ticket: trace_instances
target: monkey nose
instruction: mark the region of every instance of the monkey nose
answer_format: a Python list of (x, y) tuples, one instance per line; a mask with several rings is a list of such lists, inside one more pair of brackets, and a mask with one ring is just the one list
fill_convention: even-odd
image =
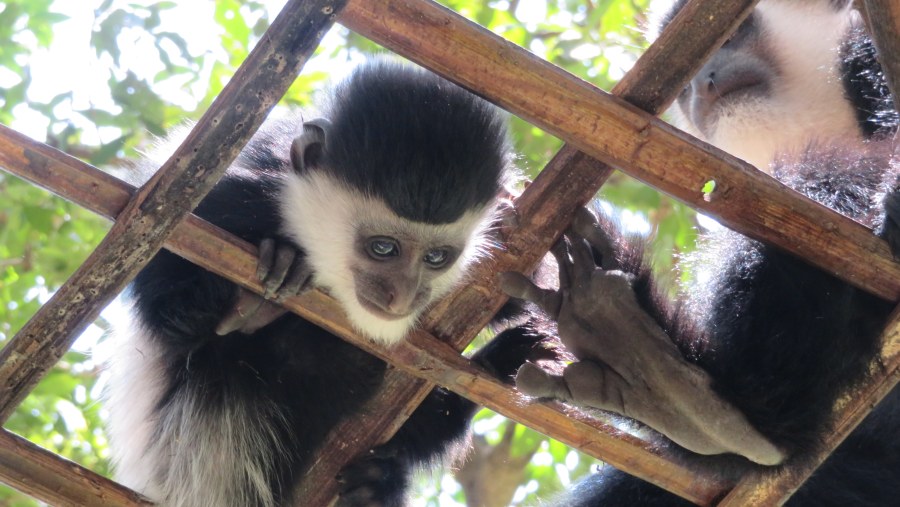
[(702, 74), (691, 81), (690, 86), (691, 91), (695, 97), (701, 100), (708, 100), (716, 97), (716, 84), (715, 80), (716, 76), (716, 72), (710, 72), (705, 74)]
[(386, 296), (386, 308), (389, 312), (400, 315), (410, 313), (412, 309), (416, 294), (416, 290), (411, 290), (395, 289), (388, 292)]

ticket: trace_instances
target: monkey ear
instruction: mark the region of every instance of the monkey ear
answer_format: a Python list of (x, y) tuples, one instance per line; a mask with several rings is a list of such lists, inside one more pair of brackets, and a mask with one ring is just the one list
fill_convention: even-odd
[(318, 118), (313, 120), (303, 123), (303, 130), (301, 134), (293, 140), (290, 154), (292, 163), (296, 171), (300, 173), (304, 173), (308, 167), (315, 165), (317, 159), (321, 157), (325, 147), (326, 134), (331, 125), (330, 121), (324, 118)]

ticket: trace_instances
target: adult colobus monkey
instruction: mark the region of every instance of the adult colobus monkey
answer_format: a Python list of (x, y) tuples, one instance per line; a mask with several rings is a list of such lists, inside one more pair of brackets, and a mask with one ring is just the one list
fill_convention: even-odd
[[(224, 177), (197, 209), (196, 214), (260, 247), (260, 276), (272, 297), (287, 297), (312, 284), (324, 288), (340, 302), (352, 324), (362, 333), (388, 344), (403, 338), (425, 308), (460, 281), (470, 263), (483, 251), (500, 189), (513, 167), (502, 115), (490, 104), (429, 72), (384, 59), (361, 66), (331, 91), (318, 118), (270, 120), (250, 142)], [(108, 400), (110, 436), (118, 479), (156, 501), (170, 506), (277, 506), (303, 499), (292, 499), (292, 485), (330, 429), (362, 404), (378, 386), (387, 365), (327, 332), (170, 253), (160, 252), (129, 287), (133, 305), (129, 324), (117, 332)], [(412, 466), (431, 463), (463, 435), (475, 405), (437, 388), (381, 452), (343, 470), (340, 505), (400, 505)], [(476, 355), (476, 360), (507, 377), (522, 363), (534, 339), (515, 332), (503, 335)]]
[[(577, 346), (607, 345), (606, 355), (579, 354), (602, 361), (574, 363), (563, 376), (554, 376), (528, 365), (519, 372), (518, 384), (528, 392), (579, 401), (594, 407), (616, 409), (627, 414), (644, 410), (662, 422), (679, 408), (648, 405), (642, 386), (660, 374), (653, 364), (615, 356), (629, 340), (667, 338), (676, 345), (670, 349), (711, 376), (714, 392), (741, 411), (752, 425), (791, 460), (803, 460), (829, 430), (833, 406), (846, 388), (865, 378), (892, 304), (859, 290), (786, 253), (726, 230), (707, 234), (690, 262), (707, 277), (683, 291), (683, 297), (673, 306), (656, 290), (641, 253), (642, 242), (624, 234), (612, 219), (580, 217), (570, 234), (571, 260), (560, 254), (564, 292), (539, 291), (519, 277), (507, 280), (510, 292), (536, 300), (559, 316), (560, 336), (573, 327), (593, 328), (594, 342), (583, 336), (567, 336)], [(689, 131), (751, 161), (808, 197), (871, 226), (900, 253), (899, 155), (886, 135), (896, 130), (897, 116), (857, 14), (846, 0), (763, 0), (739, 30), (698, 74), (678, 100), (676, 111)], [(791, 498), (790, 505), (895, 505), (900, 497), (900, 395), (896, 389)], [(579, 485), (561, 506), (655, 506), (688, 504), (684, 500), (608, 466)], [(722, 471), (736, 473), (756, 466), (733, 456), (718, 457)], [(708, 415), (697, 411), (676, 421), (677, 430), (690, 426), (689, 415)]]

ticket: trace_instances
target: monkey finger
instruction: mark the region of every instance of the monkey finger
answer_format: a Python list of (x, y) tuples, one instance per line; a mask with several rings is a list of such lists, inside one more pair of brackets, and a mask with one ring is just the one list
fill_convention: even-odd
[(632, 397), (629, 381), (613, 368), (605, 363), (588, 360), (582, 360), (568, 365), (563, 372), (563, 378), (570, 393), (572, 402), (580, 406), (612, 411), (630, 417), (634, 416), (626, 411), (627, 401)]
[(558, 265), (558, 269), (559, 287), (561, 291), (571, 287), (572, 273), (571, 274), (572, 264), (569, 255), (568, 248), (564, 235), (552, 246), (550, 251), (556, 260)]
[(337, 478), (339, 485), (339, 496), (334, 507), (384, 506), (389, 504), (385, 497), (390, 495), (390, 488), (391, 480), (402, 474), (402, 466), (398, 458), (391, 456), (384, 456), (377, 447), (346, 465), (340, 472)]
[(593, 274), (597, 267), (595, 263), (593, 255), (588, 244), (583, 238), (572, 231), (567, 231), (567, 237), (569, 240), (571, 255), (573, 259), (572, 270), (573, 282), (578, 286), (586, 287), (589, 283)]
[(525, 363), (519, 369), (516, 374), (515, 379), (517, 389), (525, 395), (537, 398), (548, 398), (566, 401), (572, 401), (572, 396), (562, 376), (549, 373), (532, 363)]
[(259, 295), (242, 288), (237, 288), (238, 294), (236, 302), (224, 316), (215, 329), (217, 335), (222, 336), (241, 329), (255, 314), (265, 300)]
[(537, 286), (529, 279), (520, 273), (514, 272), (506, 272), (499, 275), (499, 281), (501, 289), (509, 296), (530, 301), (536, 304), (550, 317), (554, 319), (558, 318), (562, 302), (562, 297), (561, 292), (541, 288)]
[(263, 283), (266, 289), (265, 294), (266, 298), (272, 298), (279, 290), (282, 286), (287, 275), (297, 256), (297, 250), (291, 246), (285, 245), (278, 245), (276, 248), (274, 265), (271, 269)]
[(304, 255), (297, 255), (286, 279), (284, 283), (278, 290), (276, 296), (277, 301), (282, 302), (289, 297), (297, 295), (311, 288), (311, 283), (313, 272), (311, 266), (307, 263)]
[(577, 211), (571, 227), (576, 233), (585, 239), (588, 243), (600, 256), (600, 267), (605, 270), (621, 269), (616, 259), (612, 240), (602, 228), (600, 220), (595, 216), (593, 212), (586, 208), (582, 208)]
[(505, 238), (509, 237), (511, 231), (519, 227), (520, 221), (514, 201), (510, 198), (500, 199), (498, 206), (498, 217), (495, 223), (496, 227), (499, 232), (501, 237)]
[(275, 249), (276, 244), (274, 238), (265, 238), (259, 243), (258, 252), (257, 277), (261, 282), (265, 280), (274, 263)]
[(540, 290), (529, 278), (522, 274), (517, 272), (504, 272), (499, 274), (499, 284), (501, 289), (508, 295), (515, 298), (532, 301), (535, 292)]

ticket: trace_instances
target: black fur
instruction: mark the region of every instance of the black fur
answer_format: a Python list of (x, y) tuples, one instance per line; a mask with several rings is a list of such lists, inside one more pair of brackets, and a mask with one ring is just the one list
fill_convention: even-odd
[[(894, 305), (861, 291), (789, 254), (726, 230), (713, 235), (700, 244), (700, 265), (714, 268), (712, 283), (693, 290), (688, 299), (670, 306), (655, 290), (646, 265), (636, 253), (643, 244), (626, 239), (611, 220), (602, 224), (620, 249), (616, 256), (626, 260), (626, 271), (637, 274), (637, 296), (679, 346), (685, 357), (711, 373), (716, 391), (742, 411), (753, 425), (789, 454), (793, 464), (818, 448), (830, 428), (832, 407), (843, 391), (862, 379), (879, 346), (879, 336)], [(895, 504), (900, 492), (900, 390), (895, 390), (789, 501), (789, 505), (855, 505), (879, 506)], [(776, 164), (776, 176), (798, 192), (871, 226), (884, 220), (873, 211), (885, 182), (897, 196), (897, 169), (890, 145), (872, 145), (872, 153), (862, 157), (856, 150), (811, 147), (801, 160)], [(595, 506), (664, 506), (689, 505), (686, 501), (608, 466), (575, 489), (560, 505)], [(723, 456), (721, 468), (733, 473), (752, 468), (749, 463)]]
[[(330, 105), (324, 113), (333, 122), (326, 139), (325, 163), (344, 181), (364, 192), (382, 197), (399, 216), (416, 221), (436, 224), (455, 222), (465, 211), (476, 209), (495, 197), (499, 190), (500, 170), (509, 162), (503, 158), (508, 153), (505, 124), (492, 105), (451, 83), (425, 71), (399, 70), (399, 63), (384, 60), (361, 68), (336, 89)], [(395, 143), (394, 139), (404, 139), (404, 143)]]
[[(855, 288), (785, 252), (727, 231), (708, 235), (699, 245), (695, 267), (713, 270), (707, 274), (712, 281), (694, 288), (689, 296), (670, 304), (654, 286), (649, 267), (641, 258), (642, 242), (624, 237), (614, 222), (607, 219), (602, 226), (616, 241), (617, 255), (637, 277), (635, 287), (639, 299), (678, 345), (685, 358), (703, 367), (713, 377), (715, 390), (742, 411), (756, 428), (789, 453), (788, 466), (799, 463), (820, 447), (823, 437), (830, 431), (833, 405), (845, 390), (863, 380), (879, 346), (881, 332), (894, 305)], [(847, 34), (842, 47), (842, 81), (846, 97), (856, 110), (862, 136), (871, 140), (865, 151), (858, 146), (811, 145), (799, 159), (775, 161), (774, 176), (795, 190), (828, 207), (874, 228), (896, 251), (900, 251), (900, 186), (897, 154), (889, 141), (877, 141), (896, 131), (899, 119), (875, 56), (874, 44), (865, 32), (856, 27)], [(900, 389), (896, 389), (882, 402), (787, 502), (793, 506), (896, 506), (900, 492)], [(589, 477), (558, 502), (560, 506), (683, 506), (692, 504), (660, 488), (607, 466)], [(713, 466), (729, 477), (737, 477), (756, 466), (733, 456), (701, 457), (685, 452), (687, 460)], [(668, 23), (685, 2), (678, 1), (663, 22)], [(830, 3), (836, 9), (847, 7), (847, 0), (835, 0)]]
[[(155, 409), (160, 419), (176, 409), (185, 391), (201, 393), (204, 411), (234, 403), (248, 407), (259, 415), (259, 423), (270, 426), (284, 452), (276, 453), (275, 474), (269, 479), (277, 501), (284, 504), (290, 498), (291, 488), (330, 429), (366, 401), (382, 381), (385, 363), (291, 313), (250, 335), (236, 332), (218, 337), (213, 330), (236, 298), (235, 285), (164, 250), (136, 277), (130, 288), (139, 320), (164, 350), (166, 393)], [(329, 160), (344, 181), (381, 197), (407, 218), (438, 223), (451, 222), (468, 209), (485, 204), (497, 193), (508, 156), (502, 118), (493, 107), (461, 89), (423, 71), (384, 62), (364, 66), (337, 90), (333, 106), (325, 111), (335, 125), (326, 142)], [(276, 198), (281, 174), (291, 169), (289, 158), (290, 143), (300, 128), (295, 121), (269, 122), (249, 144), (236, 163), (196, 210), (196, 214), (253, 244), (279, 234), (281, 223)], [(412, 466), (430, 463), (462, 437), (476, 408), (471, 402), (442, 389), (435, 389), (383, 450), (389, 456), (379, 463), (378, 495), (385, 506), (398, 504), (404, 496)], [(475, 360), (509, 379), (541, 337), (516, 328), (503, 334), (475, 356)], [(350, 467), (342, 479), (352, 481), (355, 468)]]
[(856, 110), (860, 128), (865, 137), (882, 136), (886, 137), (896, 132), (900, 120), (880, 64), (876, 58), (876, 50), (872, 40), (863, 27), (853, 27), (841, 46), (842, 66), (842, 80), (847, 97)]

